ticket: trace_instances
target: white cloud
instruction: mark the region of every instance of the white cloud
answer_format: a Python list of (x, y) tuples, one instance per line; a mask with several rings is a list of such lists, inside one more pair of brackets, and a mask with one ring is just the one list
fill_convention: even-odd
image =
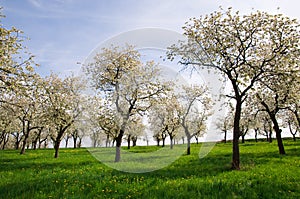
[(31, 4), (35, 7), (38, 8), (42, 8), (42, 4), (40, 0), (28, 0), (30, 4)]

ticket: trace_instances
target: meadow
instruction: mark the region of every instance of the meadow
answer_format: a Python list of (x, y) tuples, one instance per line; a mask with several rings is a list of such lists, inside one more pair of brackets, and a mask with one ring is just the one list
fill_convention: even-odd
[[(241, 160), (241, 171), (234, 171), (230, 169), (232, 143), (218, 143), (206, 157), (199, 159), (198, 155), (201, 144), (192, 144), (191, 155), (183, 155), (169, 166), (156, 171), (145, 173), (128, 173), (112, 169), (94, 158), (87, 149), (61, 149), (59, 159), (53, 159), (54, 149), (28, 150), (25, 155), (19, 155), (19, 151), (11, 150), (0, 151), (0, 198), (6, 198), (10, 199), (17, 198), (145, 198), (230, 198), (300, 198), (300, 141), (284, 140), (287, 155), (279, 155), (275, 139), (274, 143), (248, 141), (244, 144), (240, 144)], [(159, 148), (155, 146), (146, 147), (138, 146), (129, 150), (136, 153), (154, 151)]]

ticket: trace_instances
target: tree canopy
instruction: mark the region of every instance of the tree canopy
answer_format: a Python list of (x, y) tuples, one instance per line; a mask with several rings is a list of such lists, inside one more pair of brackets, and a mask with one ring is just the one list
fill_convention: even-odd
[(240, 134), (240, 121), (242, 109), (242, 105), (252, 89), (261, 92), (257, 86), (258, 82), (262, 81), (274, 81), (276, 77), (282, 73), (290, 73), (293, 71), (299, 73), (299, 41), (300, 37), (299, 30), (299, 25), (297, 20), (278, 14), (273, 15), (266, 12), (257, 11), (246, 15), (241, 16), (239, 12), (235, 12), (230, 8), (225, 11), (222, 9), (213, 13), (196, 18), (192, 18), (183, 26), (184, 34), (187, 39), (171, 46), (168, 53), (168, 58), (172, 60), (177, 56), (181, 58), (180, 63), (186, 66), (214, 69), (217, 72), (222, 74), (231, 84), (232, 94), (227, 96), (235, 100), (235, 110), (233, 134), (233, 149), (232, 166), (235, 170), (240, 168), (239, 147), (238, 142)]

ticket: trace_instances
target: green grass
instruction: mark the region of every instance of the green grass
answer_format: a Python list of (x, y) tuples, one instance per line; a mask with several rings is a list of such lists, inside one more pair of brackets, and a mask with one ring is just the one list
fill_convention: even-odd
[[(200, 145), (193, 144), (191, 156), (184, 155), (167, 167), (153, 172), (136, 174), (123, 172), (112, 169), (101, 163), (92, 156), (87, 149), (61, 149), (59, 159), (53, 159), (53, 149), (39, 150), (27, 150), (26, 154), (21, 156), (18, 151), (10, 150), (0, 151), (0, 198), (118, 198), (213, 198), (300, 198), (300, 142), (295, 142), (288, 140), (284, 140), (287, 155), (279, 156), (276, 141), (272, 143), (260, 142), (250, 142), (240, 145), (241, 159), (241, 171), (230, 171), (231, 151), (231, 144), (218, 143), (207, 156), (199, 160), (198, 156)], [(154, 151), (159, 148), (154, 147), (137, 147), (130, 150), (136, 153)]]

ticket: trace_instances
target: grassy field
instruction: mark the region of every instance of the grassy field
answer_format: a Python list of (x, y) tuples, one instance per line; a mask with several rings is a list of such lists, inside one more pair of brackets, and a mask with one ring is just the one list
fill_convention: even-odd
[[(61, 149), (59, 159), (53, 159), (53, 149), (37, 150), (38, 151), (28, 150), (26, 154), (21, 156), (18, 151), (10, 150), (0, 151), (0, 198), (101, 198), (196, 198), (300, 198), (300, 141), (296, 142), (285, 139), (284, 143), (287, 155), (283, 156), (278, 155), (276, 141), (272, 143), (260, 142), (250, 142), (240, 145), (241, 157), (241, 171), (230, 171), (231, 151), (231, 144), (218, 143), (205, 158), (199, 160), (198, 153), (201, 145), (192, 144), (191, 156), (184, 155), (166, 168), (152, 172), (136, 174), (123, 172), (112, 169), (101, 163), (92, 156), (87, 149)], [(156, 150), (156, 147), (136, 147), (131, 150), (135, 152)]]

